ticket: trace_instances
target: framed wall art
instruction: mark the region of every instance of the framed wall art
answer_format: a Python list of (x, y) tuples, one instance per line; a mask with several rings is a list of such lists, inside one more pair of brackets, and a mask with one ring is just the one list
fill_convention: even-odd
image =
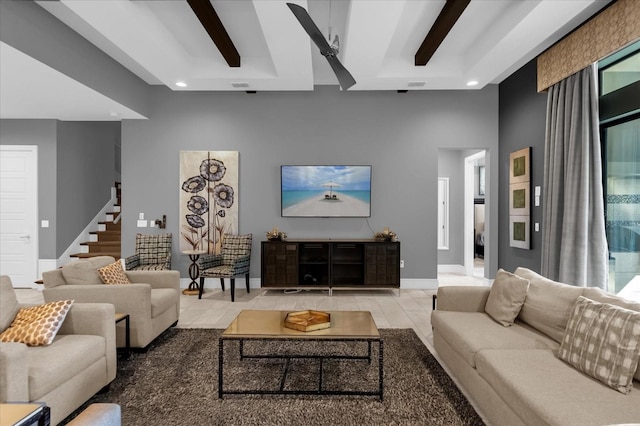
[(522, 249), (530, 249), (530, 177), (530, 152), (531, 148), (529, 147), (511, 153), (509, 159), (510, 163), (509, 168), (510, 177), (509, 184), (509, 205), (510, 227), (510, 246)]
[(530, 187), (528, 182), (523, 182), (510, 185), (510, 197), (509, 201), (510, 209), (510, 216), (514, 215), (521, 216), (530, 216), (530, 195), (529, 193)]
[(510, 246), (523, 249), (530, 249), (530, 216), (510, 216)]
[(510, 184), (525, 182), (530, 182), (530, 147), (529, 147), (510, 153)]
[(238, 174), (238, 151), (180, 151), (180, 158), (180, 240), (180, 251), (192, 250), (205, 251), (210, 254), (220, 254), (223, 234), (227, 233), (238, 234)]

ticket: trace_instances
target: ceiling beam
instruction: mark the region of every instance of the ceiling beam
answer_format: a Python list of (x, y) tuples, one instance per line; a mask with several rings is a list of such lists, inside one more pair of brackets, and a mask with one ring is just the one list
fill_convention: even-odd
[(230, 67), (240, 67), (240, 56), (237, 50), (223, 25), (210, 0), (187, 0), (189, 5), (207, 32)]
[(425, 66), (451, 30), (466, 8), (471, 0), (447, 0), (444, 6), (415, 55), (415, 66)]

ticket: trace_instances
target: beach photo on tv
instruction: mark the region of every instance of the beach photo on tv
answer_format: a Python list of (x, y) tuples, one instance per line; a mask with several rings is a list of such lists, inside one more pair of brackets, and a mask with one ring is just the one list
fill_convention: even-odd
[(371, 166), (351, 165), (328, 166), (308, 165), (282, 165), (281, 170), (281, 204), (283, 217), (370, 217), (371, 201)]

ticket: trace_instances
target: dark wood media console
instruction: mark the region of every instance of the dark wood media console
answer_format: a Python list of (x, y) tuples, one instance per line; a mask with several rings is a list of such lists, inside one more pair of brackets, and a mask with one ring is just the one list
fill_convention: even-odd
[(342, 240), (324, 239), (315, 240), (261, 241), (261, 287), (267, 289), (329, 289), (330, 294), (333, 289), (400, 289), (400, 242), (379, 242), (372, 240)]

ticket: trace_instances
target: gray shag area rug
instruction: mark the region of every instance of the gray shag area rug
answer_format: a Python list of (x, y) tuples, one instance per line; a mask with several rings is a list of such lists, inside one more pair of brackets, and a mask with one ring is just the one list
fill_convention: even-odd
[[(384, 401), (372, 396), (225, 395), (224, 399), (218, 399), (218, 339), (222, 329), (184, 329), (172, 328), (157, 338), (145, 352), (133, 352), (128, 360), (118, 360), (118, 375), (107, 391), (96, 395), (67, 419), (71, 419), (90, 404), (96, 402), (109, 402), (121, 404), (123, 425), (422, 425), (483, 425), (482, 420), (433, 356), (411, 329), (381, 329), (380, 333), (384, 340)], [(263, 359), (239, 361), (239, 343), (225, 341), (224, 389), (278, 389), (284, 360)], [(377, 344), (372, 344), (373, 362), (346, 360), (324, 360), (325, 389), (376, 390), (378, 385)], [(366, 343), (269, 342), (247, 341), (244, 347), (245, 354), (273, 352), (278, 353), (317, 353), (330, 349), (331, 353), (363, 355), (368, 351)], [(317, 386), (319, 361), (310, 359), (291, 360), (285, 389), (313, 389)]]

